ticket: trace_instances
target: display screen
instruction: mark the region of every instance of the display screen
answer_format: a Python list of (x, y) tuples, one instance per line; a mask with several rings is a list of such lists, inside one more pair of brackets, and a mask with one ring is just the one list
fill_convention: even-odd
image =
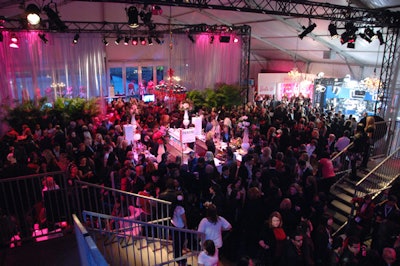
[(154, 102), (155, 100), (155, 95), (153, 94), (147, 94), (142, 96), (142, 100), (145, 102)]

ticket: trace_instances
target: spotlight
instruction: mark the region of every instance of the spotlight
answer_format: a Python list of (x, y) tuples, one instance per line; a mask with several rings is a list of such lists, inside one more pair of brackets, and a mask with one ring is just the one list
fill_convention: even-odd
[(379, 38), (380, 44), (381, 45), (383, 45), (385, 42), (383, 38), (383, 36), (382, 32), (378, 30), (376, 33), (378, 40)]
[[(353, 43), (355, 42), (356, 36), (357, 27), (354, 26), (354, 24), (349, 22), (350, 23), (346, 23), (345, 26), (346, 31), (341, 35), (341, 39), (340, 40), (341, 44), (348, 43), (348, 42)], [(350, 46), (349, 48), (351, 48)]]
[(189, 32), (188, 36), (189, 40), (193, 43), (195, 43), (195, 38), (194, 40), (193, 34), (192, 36)]
[(133, 37), (132, 40), (132, 45), (136, 46), (137, 44), (138, 46), (138, 38), (137, 37)]
[(44, 33), (42, 34), (39, 33), (38, 35), (41, 40), (42, 40), (44, 44), (47, 44), (48, 43), (48, 39), (46, 37)]
[(354, 49), (355, 49), (355, 40), (351, 42), (348, 42), (347, 44), (347, 48)]
[(106, 40), (105, 36), (102, 41), (105, 46), (108, 46), (109, 44), (110, 43)]
[(19, 48), (19, 41), (16, 35), (14, 33), (11, 37), (9, 45), (10, 48), (15, 48), (15, 49)]
[(129, 27), (134, 28), (135, 28), (139, 27), (138, 18), (138, 11), (136, 7), (134, 6), (132, 6), (127, 9), (126, 8), (126, 12), (128, 17), (128, 23)]
[(214, 40), (215, 36), (214, 38), (214, 35), (211, 35), (210, 38), (210, 44), (213, 44)]
[(304, 31), (300, 34), (297, 36), (301, 39), (302, 39), (307, 35), (313, 31), (316, 27), (317, 25), (314, 23), (310, 25), (306, 28), (303, 26)]
[(50, 6), (50, 4), (48, 4), (44, 6), (43, 9), (45, 11), (47, 16), (49, 20), (49, 29), (56, 30), (63, 32), (67, 30), (68, 28), (63, 21), (62, 22), (58, 14), (58, 12), (56, 7), (55, 5), (56, 11), (53, 10)]
[(26, 9), (25, 12), (26, 10), (27, 17), (26, 17), (29, 24), (33, 26), (35, 26), (39, 24), (41, 19), (39, 13), (40, 15), (40, 10), (38, 6), (34, 4), (29, 4)]
[(233, 41), (234, 43), (238, 43), (239, 41), (240, 40), (236, 37), (234, 37)]
[(373, 42), (372, 41), (370, 38), (370, 37), (363, 33), (360, 33), (359, 36), (363, 39), (369, 43)]
[(376, 35), (371, 28), (367, 27), (364, 31), (364, 34), (372, 40), (376, 39), (377, 37)]
[(127, 35), (124, 39), (124, 45), (129, 45), (129, 41), (130, 39)]
[(150, 11), (146, 12), (142, 10), (139, 14), (140, 17), (144, 24), (147, 25), (151, 24), (152, 12)]
[(146, 45), (146, 41), (144, 37), (140, 37), (140, 44), (142, 45)]
[(328, 29), (330, 33), (331, 38), (334, 39), (339, 37), (339, 33), (338, 35), (336, 24), (335, 26), (332, 22), (328, 27)]
[(73, 44), (77, 44), (79, 40), (80, 36), (78, 33), (76, 33), (73, 40)]
[(117, 45), (119, 45), (119, 44), (122, 39), (122, 37), (120, 36), (118, 36), (114, 43)]
[(164, 41), (159, 39), (160, 38), (155, 38), (156, 43), (160, 45), (164, 43)]
[(151, 37), (148, 37), (148, 45), (153, 45), (153, 42)]

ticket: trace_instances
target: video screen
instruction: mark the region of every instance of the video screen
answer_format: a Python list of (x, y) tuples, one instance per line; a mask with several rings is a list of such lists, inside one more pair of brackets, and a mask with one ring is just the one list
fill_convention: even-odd
[(153, 94), (146, 94), (148, 95), (143, 95), (142, 98), (143, 101), (146, 102), (154, 102), (155, 100), (155, 95)]

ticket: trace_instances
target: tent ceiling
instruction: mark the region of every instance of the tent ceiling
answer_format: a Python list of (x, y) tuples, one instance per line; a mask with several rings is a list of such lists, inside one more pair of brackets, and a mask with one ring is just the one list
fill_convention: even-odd
[[(251, 60), (256, 60), (260, 62), (265, 62), (277, 60), (300, 61), (307, 63), (340, 64), (360, 65), (373, 67), (380, 64), (384, 47), (380, 45), (378, 40), (368, 43), (358, 36), (354, 49), (347, 48), (346, 44), (342, 45), (339, 39), (331, 39), (328, 30), (329, 20), (323, 19), (309, 19), (304, 17), (286, 16), (281, 16), (270, 14), (255, 13), (213, 9), (207, 8), (203, 9), (191, 7), (171, 6), (161, 6), (163, 10), (163, 15), (152, 16), (155, 23), (192, 24), (204, 23), (210, 25), (251, 25)], [(62, 20), (69, 21), (104, 21), (126, 23), (125, 8), (135, 1), (88, 1), (54, 0), (58, 7)], [(400, 7), (397, 0), (358, 0), (351, 5), (357, 8), (364, 8), (374, 10), (388, 10), (399, 13)], [(22, 6), (27, 6), (31, 1), (20, 1), (0, 0), (0, 16), (11, 17), (19, 17), (23, 12)], [(297, 36), (303, 31), (302, 26), (308, 26), (310, 22), (316, 23), (317, 27), (312, 32), (302, 39)], [(250, 7), (265, 0), (244, 0)], [(334, 5), (348, 6), (347, 0), (337, 0)], [(207, 2), (221, 5), (221, 0), (212, 0)], [(374, 31), (383, 30), (379, 27), (373, 27)], [(345, 30), (338, 28), (339, 34)], [(324, 3), (324, 0), (313, 1)], [(359, 32), (364, 31), (360, 28)]]

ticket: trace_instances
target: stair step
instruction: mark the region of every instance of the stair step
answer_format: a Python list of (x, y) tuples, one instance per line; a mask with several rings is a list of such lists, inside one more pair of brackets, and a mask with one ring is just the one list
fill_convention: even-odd
[(342, 191), (346, 193), (346, 194), (350, 196), (354, 195), (354, 186), (349, 185), (347, 182), (346, 182), (338, 184), (335, 188), (335, 190), (332, 190), (331, 193), (335, 195), (337, 193), (341, 193), (336, 191)]
[(342, 202), (346, 204), (351, 204), (351, 202), (353, 198), (353, 197), (349, 195), (346, 193), (336, 193), (334, 194), (333, 194), (337, 200)]
[(333, 216), (334, 219), (337, 224), (340, 225), (344, 224), (348, 219), (348, 217), (338, 212), (336, 212)]
[(333, 200), (330, 204), (332, 207), (341, 213), (345, 214), (347, 215), (351, 213), (351, 206), (348, 205), (341, 202), (337, 200)]

